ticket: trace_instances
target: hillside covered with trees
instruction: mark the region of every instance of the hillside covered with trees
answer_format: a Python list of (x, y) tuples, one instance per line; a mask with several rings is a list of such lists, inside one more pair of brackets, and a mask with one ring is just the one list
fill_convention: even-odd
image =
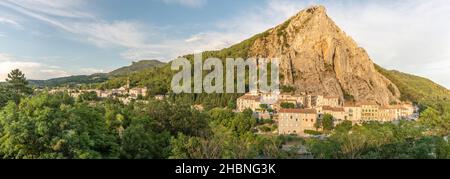
[[(258, 127), (270, 121), (262, 121), (252, 117), (252, 111), (238, 113), (232, 112), (233, 107), (223, 108), (216, 108), (200, 111), (192, 107), (189, 99), (179, 99), (173, 96), (165, 101), (157, 101), (150, 99), (145, 103), (136, 101), (126, 105), (114, 99), (82, 98), (74, 98), (65, 93), (50, 94), (44, 91), (33, 91), (28, 86), (25, 76), (18, 69), (11, 73), (6, 85), (0, 87), (0, 154), (0, 158), (31, 159), (59, 158), (64, 159), (98, 159), (102, 158), (143, 159), (158, 159), (162, 158), (181, 159), (207, 159), (221, 158), (232, 159), (255, 158), (299, 158), (298, 149), (306, 145), (313, 158), (365, 158), (378, 159), (401, 158), (450, 158), (450, 145), (448, 138), (450, 127), (450, 106), (444, 106), (442, 112), (428, 107), (421, 115), (418, 122), (403, 121), (398, 124), (373, 122), (357, 125), (346, 122), (336, 126), (328, 125), (329, 137), (325, 139), (303, 139), (291, 136), (258, 135)], [(282, 146), (296, 144), (288, 150)]]

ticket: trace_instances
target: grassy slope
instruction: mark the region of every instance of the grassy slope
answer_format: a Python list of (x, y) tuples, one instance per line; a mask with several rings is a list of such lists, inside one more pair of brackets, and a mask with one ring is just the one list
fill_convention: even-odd
[(393, 70), (387, 70), (377, 65), (376, 64), (376, 69), (382, 74), (395, 84), (399, 89), (402, 94), (401, 96), (402, 100), (407, 100), (427, 106), (431, 106), (436, 107), (436, 104), (443, 103), (450, 103), (450, 91), (444, 87), (435, 83), (428, 79), (414, 75), (408, 74)]

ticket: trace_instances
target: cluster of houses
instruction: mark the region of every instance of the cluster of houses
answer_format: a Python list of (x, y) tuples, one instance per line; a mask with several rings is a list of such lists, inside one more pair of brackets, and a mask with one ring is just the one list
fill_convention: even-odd
[[(417, 118), (417, 108), (410, 103), (404, 103), (396, 105), (391, 105), (383, 106), (373, 102), (345, 102), (336, 96), (309, 95), (303, 94), (299, 95), (272, 93), (251, 92), (237, 99), (237, 110), (241, 112), (247, 109), (254, 111), (258, 118), (272, 118), (278, 122), (278, 130), (279, 134), (296, 134), (302, 136), (307, 135), (303, 132), (306, 130), (317, 130), (315, 125), (318, 120), (326, 114), (332, 115), (336, 124), (345, 121), (350, 121), (355, 124), (371, 121), (390, 122), (402, 119), (407, 119), (412, 120)], [(283, 108), (287, 104), (291, 104), (289, 108)]]
[(147, 97), (148, 93), (146, 92), (148, 91), (147, 87), (141, 88), (137, 88), (139, 87), (132, 88), (128, 85), (115, 89), (104, 90), (94, 89), (82, 90), (68, 89), (60, 88), (49, 91), (51, 93), (64, 92), (68, 92), (69, 95), (75, 98), (77, 98), (82, 94), (88, 92), (92, 92), (96, 93), (97, 97), (102, 98), (113, 98), (118, 99), (125, 104), (129, 104), (132, 100), (136, 100), (142, 97)]

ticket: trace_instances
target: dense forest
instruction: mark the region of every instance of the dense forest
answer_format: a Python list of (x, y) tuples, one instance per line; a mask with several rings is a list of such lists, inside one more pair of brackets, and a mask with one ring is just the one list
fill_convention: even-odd
[(293, 136), (262, 135), (258, 133), (260, 126), (274, 122), (269, 120), (258, 120), (252, 116), (252, 110), (235, 114), (232, 110), (235, 105), (229, 104), (224, 107), (215, 107), (211, 105), (210, 109), (200, 111), (192, 107), (192, 99), (178, 96), (172, 96), (164, 102), (148, 99), (144, 102), (135, 101), (127, 105), (113, 99), (101, 100), (97, 98), (80, 97), (76, 99), (64, 93), (50, 94), (44, 91), (36, 92), (29, 87), (23, 73), (16, 69), (10, 74), (6, 84), (0, 87), (0, 158), (31, 159), (59, 158), (64, 159), (94, 159), (98, 158), (127, 159), (177, 159), (220, 158), (231, 159), (254, 158), (302, 158), (298, 151), (305, 146), (313, 158), (352, 158), (356, 159), (417, 158), (450, 158), (450, 144), (448, 140), (450, 128), (450, 105), (441, 105), (439, 110), (428, 107), (422, 112), (419, 121), (402, 121), (398, 123), (382, 123), (372, 122), (354, 126), (349, 122), (344, 122), (336, 126), (328, 124), (326, 128), (329, 137), (304, 139)]

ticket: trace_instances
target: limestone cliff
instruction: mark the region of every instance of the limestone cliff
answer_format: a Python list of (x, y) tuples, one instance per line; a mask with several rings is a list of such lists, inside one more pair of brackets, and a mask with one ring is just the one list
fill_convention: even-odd
[(279, 58), (281, 71), (280, 76), (283, 84), (297, 87), (297, 92), (306, 92), (310, 94), (319, 94), (339, 96), (343, 99), (353, 98), (359, 101), (365, 100), (378, 102), (380, 104), (387, 104), (394, 101), (398, 101), (400, 93), (396, 85), (379, 73), (375, 68), (374, 64), (364, 49), (359, 47), (353, 39), (345, 34), (328, 16), (324, 7), (320, 6), (315, 6), (302, 11), (281, 25), (269, 30), (255, 40), (251, 47), (248, 55), (252, 57), (275, 58)]

